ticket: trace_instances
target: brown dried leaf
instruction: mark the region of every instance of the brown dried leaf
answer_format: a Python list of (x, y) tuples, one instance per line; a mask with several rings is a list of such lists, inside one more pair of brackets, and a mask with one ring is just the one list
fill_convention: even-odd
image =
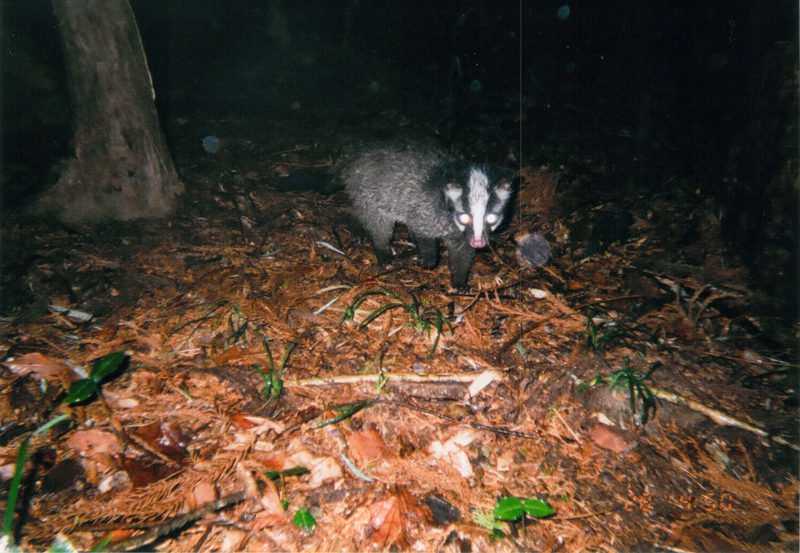
[(624, 432), (616, 428), (601, 424), (597, 424), (590, 432), (590, 438), (600, 447), (618, 453), (625, 451), (632, 443), (626, 440)]
[(260, 503), (264, 510), (251, 522), (250, 527), (252, 531), (259, 531), (266, 528), (278, 525), (286, 524), (288, 521), (279, 496), (277, 488), (271, 480), (266, 480), (264, 490), (260, 498)]
[(194, 510), (207, 504), (217, 499), (217, 493), (212, 483), (206, 481), (202, 481), (195, 484), (191, 494), (187, 495), (187, 503), (190, 510)]
[(108, 455), (115, 456), (121, 454), (121, 447), (116, 436), (112, 433), (94, 429), (74, 433), (66, 443), (67, 447), (82, 457), (86, 458), (90, 458), (102, 455)]
[(396, 457), (395, 453), (385, 444), (380, 434), (374, 430), (351, 433), (347, 438), (348, 448), (353, 458), (358, 464), (363, 465), (377, 459), (381, 459), (388, 460)]
[(106, 545), (112, 545), (126, 540), (132, 536), (134, 530), (122, 529), (115, 529), (117, 530), (112, 530), (105, 534), (92, 545), (93, 550), (105, 540), (108, 539), (111, 541), (106, 542)]
[(38, 377), (50, 381), (59, 381), (65, 389), (69, 388), (70, 384), (77, 379), (77, 375), (68, 367), (62, 363), (38, 352), (23, 355), (23, 356), (11, 361), (4, 362), (3, 364), (16, 374), (22, 376), (32, 373)]
[(135, 488), (141, 488), (159, 481), (173, 474), (178, 471), (178, 467), (155, 462), (150, 459), (140, 458), (128, 455), (123, 455), (119, 457), (120, 464), (130, 478), (131, 482)]
[(432, 520), (432, 515), (428, 507), (424, 505), (418, 505), (413, 496), (401, 486), (396, 486), (387, 497), (369, 506), (369, 511), (371, 516), (370, 523), (375, 530), (370, 539), (371, 546), (384, 550), (394, 546), (402, 550), (408, 548), (410, 543), (409, 534), (424, 524), (430, 524)]
[(154, 454), (159, 458), (166, 461), (171, 461), (177, 464), (183, 463), (188, 457), (188, 452), (186, 448), (190, 440), (183, 432), (178, 425), (172, 422), (168, 423), (155, 422), (148, 425), (138, 427), (128, 430), (128, 436), (138, 445), (142, 447), (147, 451)]
[(260, 459), (258, 460), (264, 467), (268, 471), (283, 471), (286, 464), (286, 454), (282, 452), (268, 458)]
[(214, 358), (212, 362), (216, 365), (235, 365), (242, 358), (247, 356), (250, 353), (238, 346), (233, 346)]
[(277, 434), (282, 434), (285, 429), (285, 425), (279, 422), (266, 418), (242, 414), (236, 414), (231, 416), (231, 421), (244, 430), (251, 430), (254, 434), (261, 435), (273, 430)]
[(311, 488), (315, 488), (329, 481), (335, 481), (341, 479), (343, 475), (341, 466), (333, 457), (324, 456), (317, 459), (310, 468), (311, 472), (311, 477), (308, 484)]

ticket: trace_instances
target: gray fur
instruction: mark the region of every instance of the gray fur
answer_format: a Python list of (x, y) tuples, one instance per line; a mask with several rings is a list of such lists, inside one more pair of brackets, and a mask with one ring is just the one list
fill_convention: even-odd
[[(438, 261), (438, 240), (443, 241), (447, 247), (452, 286), (458, 289), (465, 289), (476, 248), (470, 246), (470, 239), (473, 235), (473, 225), (456, 224), (456, 214), (462, 212), (471, 213), (469, 202), (481, 197), (485, 205), (474, 211), (481, 214), (490, 213), (500, 218), (493, 224), (481, 222), (476, 233), (483, 235), (472, 241), (480, 247), (485, 244), (484, 236), (500, 224), (510, 204), (510, 187), (514, 171), (488, 168), (451, 160), (436, 150), (419, 144), (403, 143), (385, 145), (366, 150), (352, 157), (343, 169), (342, 178), (346, 190), (352, 201), (351, 213), (356, 224), (363, 227), (370, 239), (379, 263), (386, 264), (391, 260), (392, 254), (390, 243), (396, 223), (404, 223), (419, 250), (420, 264), (425, 268), (434, 268)], [(471, 187), (486, 186), (485, 193), (470, 193)], [(486, 178), (473, 179), (474, 185), (470, 185), (470, 175), (486, 175)]]

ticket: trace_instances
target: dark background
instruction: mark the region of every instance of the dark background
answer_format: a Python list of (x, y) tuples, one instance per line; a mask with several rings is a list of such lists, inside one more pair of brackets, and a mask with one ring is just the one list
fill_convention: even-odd
[[(459, 1), (397, 2), (368, 1), (291, 1), (132, 0), (153, 78), (159, 114), (180, 170), (183, 140), (197, 147), (205, 134), (213, 134), (216, 120), (242, 120), (267, 141), (278, 129), (290, 140), (330, 142), (369, 133), (384, 120), (388, 137), (422, 126), (463, 155), (493, 162), (560, 168), (562, 187), (574, 182), (587, 205), (597, 205), (610, 198), (668, 198), (705, 204), (718, 213), (729, 259), (750, 269), (754, 287), (769, 291), (776, 309), (794, 320), (797, 303), (798, 158), (797, 45), (797, 1), (651, 2), (520, 2)], [(58, 160), (69, 154), (69, 109), (57, 23), (49, 1), (7, 1), (2, 4), (2, 80), (3, 210), (15, 210), (58, 177)]]

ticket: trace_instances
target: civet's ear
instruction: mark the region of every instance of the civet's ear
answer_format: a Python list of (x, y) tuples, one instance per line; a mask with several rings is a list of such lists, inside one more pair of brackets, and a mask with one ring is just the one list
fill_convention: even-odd
[(501, 186), (506, 188), (510, 188), (516, 176), (516, 171), (508, 168), (499, 168), (495, 167), (488, 170), (488, 176), (492, 182), (496, 183), (496, 186)]

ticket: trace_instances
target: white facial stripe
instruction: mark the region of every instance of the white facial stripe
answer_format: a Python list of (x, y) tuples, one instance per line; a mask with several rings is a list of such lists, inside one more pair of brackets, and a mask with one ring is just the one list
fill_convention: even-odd
[(452, 183), (445, 186), (445, 195), (453, 205), (453, 209), (456, 214), (453, 219), (459, 230), (463, 232), (465, 230), (466, 226), (461, 223), (458, 219), (458, 214), (463, 212), (462, 200), (463, 190), (461, 187)]
[[(501, 183), (494, 188), (494, 193), (497, 197), (503, 204), (508, 201), (511, 195), (510, 183), (506, 181)], [(503, 218), (503, 213), (496, 213), (498, 220), (490, 227), (493, 232), (502, 222)]]
[(489, 183), (487, 175), (482, 171), (473, 167), (470, 172), (468, 184), (468, 194), (470, 210), (473, 220), (473, 237), (476, 239), (481, 239), (484, 232), (484, 219), (489, 199)]

